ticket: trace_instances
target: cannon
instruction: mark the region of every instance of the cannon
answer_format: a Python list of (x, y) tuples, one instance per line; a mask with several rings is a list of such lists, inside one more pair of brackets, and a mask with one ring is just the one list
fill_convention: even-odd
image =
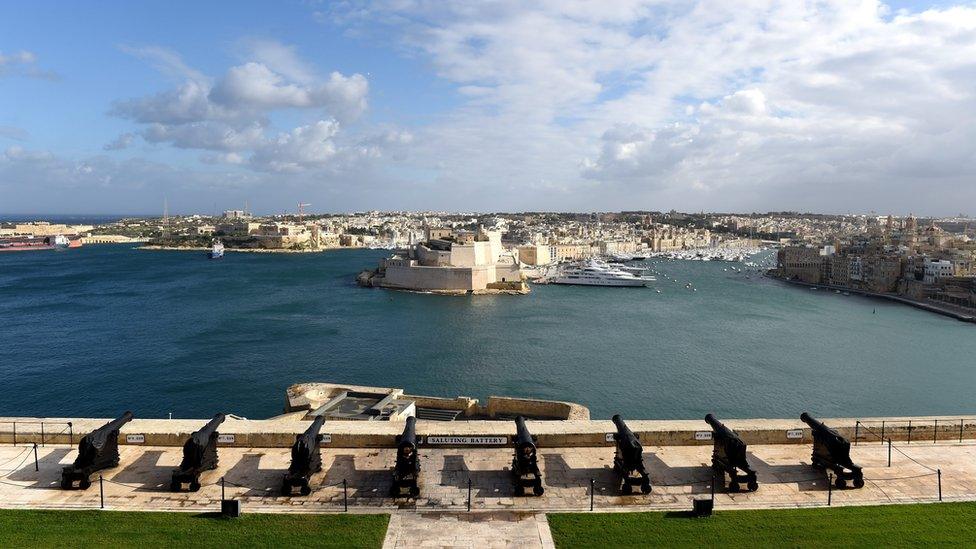
[(397, 437), (397, 449), (396, 460), (393, 470), (393, 481), (390, 494), (395, 498), (400, 497), (417, 497), (420, 492), (418, 481), (420, 470), (420, 465), (417, 448), (416, 423), (416, 417), (406, 417), (406, 423), (402, 434)]
[(304, 433), (296, 436), (296, 440), (291, 449), (291, 463), (287, 472), (284, 477), (282, 491), (285, 496), (292, 496), (296, 487), (302, 496), (307, 496), (312, 492), (309, 484), (310, 476), (322, 470), (322, 462), (320, 448), (322, 438), (319, 433), (324, 422), (324, 416), (318, 416)]
[(90, 485), (90, 475), (97, 471), (118, 466), (120, 459), (118, 444), (118, 438), (121, 427), (133, 419), (133, 414), (128, 410), (122, 416), (105, 424), (82, 438), (78, 448), (78, 456), (71, 466), (62, 467), (61, 489), (87, 489)]
[(712, 467), (715, 478), (721, 478), (724, 485), (726, 473), (729, 477), (728, 492), (736, 492), (740, 491), (740, 483), (745, 483), (748, 491), (754, 491), (758, 489), (758, 485), (756, 471), (750, 467), (746, 458), (746, 444), (735, 432), (728, 428), (712, 414), (706, 414), (705, 421), (712, 427), (713, 439)]
[(195, 492), (200, 489), (199, 477), (204, 471), (216, 469), (218, 463), (217, 442), (219, 435), (217, 428), (226, 419), (224, 414), (218, 413), (201, 429), (191, 434), (183, 446), (183, 458), (179, 468), (173, 471), (170, 489), (175, 492), (187, 490)]
[(617, 430), (613, 437), (616, 443), (616, 451), (614, 459), (614, 470), (621, 478), (621, 490), (626, 494), (632, 494), (632, 486), (640, 486), (641, 493), (648, 494), (651, 490), (651, 482), (643, 462), (643, 449), (638, 436), (633, 433), (619, 415), (613, 415), (612, 420)]
[(518, 415), (515, 420), (517, 432), (515, 440), (515, 450), (511, 470), (513, 476), (515, 496), (525, 496), (525, 488), (531, 487), (534, 495), (541, 496), (544, 492), (541, 473), (538, 467), (535, 439), (528, 430), (523, 417)]
[(814, 440), (813, 449), (811, 459), (814, 468), (834, 471), (836, 488), (845, 488), (848, 480), (852, 480), (854, 488), (860, 488), (864, 486), (863, 472), (861, 467), (853, 463), (850, 456), (850, 442), (834, 430), (804, 412), (799, 418), (810, 426)]

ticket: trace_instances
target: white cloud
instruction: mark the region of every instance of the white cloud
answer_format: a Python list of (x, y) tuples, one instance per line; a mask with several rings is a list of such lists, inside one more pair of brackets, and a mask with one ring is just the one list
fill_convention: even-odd
[(19, 141), (24, 141), (30, 138), (30, 134), (24, 129), (19, 127), (13, 126), (0, 125), (0, 137), (2, 137)]
[[(179, 80), (175, 88), (144, 97), (115, 101), (110, 112), (144, 126), (139, 133), (148, 144), (168, 144), (177, 148), (211, 151), (200, 159), (206, 163), (245, 165), (263, 171), (297, 171), (327, 167), (335, 159), (361, 155), (352, 137), (347, 151), (338, 143), (339, 121), (353, 121), (366, 109), (369, 86), (366, 78), (359, 74), (345, 75), (335, 71), (321, 78), (312, 67), (299, 59), (291, 47), (268, 41), (248, 42), (248, 54), (258, 59), (231, 67), (219, 78), (211, 78), (188, 66), (176, 53), (160, 48), (122, 48), (127, 52), (150, 62), (159, 70)], [(270, 121), (272, 113), (286, 109), (310, 112), (316, 122), (276, 133)], [(109, 145), (117, 147), (131, 143), (131, 136)]]
[(259, 168), (271, 171), (288, 172), (301, 171), (308, 168), (327, 166), (337, 153), (334, 139), (339, 130), (339, 125), (334, 121), (319, 121), (313, 124), (296, 128), (287, 133), (279, 134), (276, 138), (266, 142), (256, 150), (251, 160), (252, 164)]
[(103, 149), (107, 151), (120, 150), (128, 148), (133, 142), (135, 138), (135, 134), (128, 132), (120, 134), (115, 140), (104, 145)]
[[(612, 2), (556, 1), (478, 4), (394, 0), (389, 2), (343, 3), (332, 9), (329, 20), (373, 41), (393, 38), (404, 52), (431, 64), (440, 77), (455, 84), (464, 104), (414, 133), (422, 134), (411, 160), (430, 170), (456, 200), (480, 200), (486, 208), (553, 206), (559, 208), (681, 207), (722, 209), (734, 203), (749, 208), (876, 209), (919, 210), (919, 200), (951, 211), (955, 206), (936, 192), (962, 188), (972, 198), (976, 153), (971, 146), (976, 120), (976, 8), (966, 5), (896, 13), (874, 0), (699, 2), (621, 0)], [(552, 180), (565, 190), (553, 194)]]
[(56, 80), (59, 78), (58, 74), (52, 71), (41, 69), (36, 65), (37, 55), (31, 51), (21, 50), (20, 51), (9, 53), (0, 52), (0, 77), (11, 75), (25, 76), (31, 78), (50, 80)]

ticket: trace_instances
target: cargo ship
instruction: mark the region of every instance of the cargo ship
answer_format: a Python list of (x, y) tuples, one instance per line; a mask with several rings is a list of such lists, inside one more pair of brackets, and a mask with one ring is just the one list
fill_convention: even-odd
[(39, 237), (28, 236), (22, 237), (15, 237), (0, 239), (0, 252), (27, 251), (52, 250), (82, 247), (81, 238), (71, 239), (63, 235), (53, 235), (55, 236)]

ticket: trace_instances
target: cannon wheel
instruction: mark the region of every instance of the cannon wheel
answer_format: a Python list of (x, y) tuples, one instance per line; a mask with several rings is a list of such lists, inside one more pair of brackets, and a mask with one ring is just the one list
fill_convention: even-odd
[(83, 490), (84, 490), (88, 489), (91, 485), (91, 481), (87, 478), (82, 478), (79, 482), (79, 488)]
[(630, 484), (627, 480), (625, 480), (621, 488), (621, 490), (624, 495), (628, 495), (632, 494), (632, 488)]
[(542, 479), (537, 479), (533, 487), (533, 494), (536, 496), (542, 496), (544, 492), (544, 488), (542, 485)]
[(728, 491), (732, 493), (736, 493), (740, 491), (740, 486), (738, 482), (734, 480), (731, 480), (728, 486)]
[(834, 483), (836, 488), (841, 489), (846, 488), (846, 480), (840, 476), (836, 476)]
[(201, 487), (200, 483), (197, 481), (191, 481), (189, 484), (189, 491), (194, 492), (198, 492)]
[(863, 477), (857, 477), (859, 478), (855, 478), (853, 482), (853, 486), (856, 488), (862, 488), (864, 485), (864, 481)]
[(758, 484), (757, 480), (752, 480), (748, 481), (747, 486), (748, 490), (753, 492), (757, 490), (758, 488)]
[(514, 495), (517, 497), (523, 497), (525, 493), (524, 488), (520, 483), (515, 485), (514, 491)]
[(311, 487), (307, 485), (302, 485), (300, 489), (300, 494), (303, 496), (307, 496), (311, 494)]
[(390, 490), (390, 496), (394, 498), (399, 497), (400, 493), (398, 486), (395, 482), (391, 487)]
[(69, 479), (62, 478), (60, 485), (61, 489), (66, 490), (68, 490), (72, 488), (72, 481)]
[(641, 492), (644, 494), (649, 494), (651, 491), (651, 484), (649, 480), (645, 479), (641, 484)]
[(419, 486), (411, 486), (409, 490), (410, 497), (416, 498), (419, 496), (420, 492)]

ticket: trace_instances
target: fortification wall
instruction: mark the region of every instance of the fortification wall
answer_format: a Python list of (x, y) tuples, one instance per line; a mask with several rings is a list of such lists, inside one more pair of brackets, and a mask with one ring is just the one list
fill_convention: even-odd
[[(844, 418), (821, 418), (825, 423), (846, 437), (861, 444), (880, 444), (880, 434), (895, 441), (919, 441), (976, 439), (976, 418), (960, 416), (934, 417)], [(76, 444), (82, 436), (110, 420), (106, 418), (46, 418), (0, 417), (0, 443)], [(309, 422), (298, 420), (302, 413), (263, 420), (249, 420), (230, 417), (219, 427), (220, 434), (233, 435), (233, 440), (220, 445), (244, 447), (291, 447), (297, 435), (308, 427)], [(566, 420), (562, 421), (528, 421), (529, 430), (538, 437), (539, 448), (611, 446), (606, 435), (615, 431), (610, 420)], [(372, 421), (332, 421), (325, 424), (321, 432), (331, 436), (328, 446), (344, 448), (375, 447), (392, 447), (403, 428), (402, 422)], [(203, 426), (208, 419), (137, 419), (123, 426), (119, 439), (120, 444), (139, 444), (151, 446), (180, 446), (193, 431)], [(645, 446), (708, 445), (712, 443), (702, 435), (711, 431), (703, 420), (627, 420), (628, 424)], [(724, 423), (739, 434), (747, 444), (809, 444), (812, 440), (809, 427), (798, 419), (727, 419)], [(417, 432), (426, 444), (428, 436), (463, 437), (502, 437), (509, 443), (516, 430), (512, 421), (465, 421), (443, 422), (417, 421)]]

